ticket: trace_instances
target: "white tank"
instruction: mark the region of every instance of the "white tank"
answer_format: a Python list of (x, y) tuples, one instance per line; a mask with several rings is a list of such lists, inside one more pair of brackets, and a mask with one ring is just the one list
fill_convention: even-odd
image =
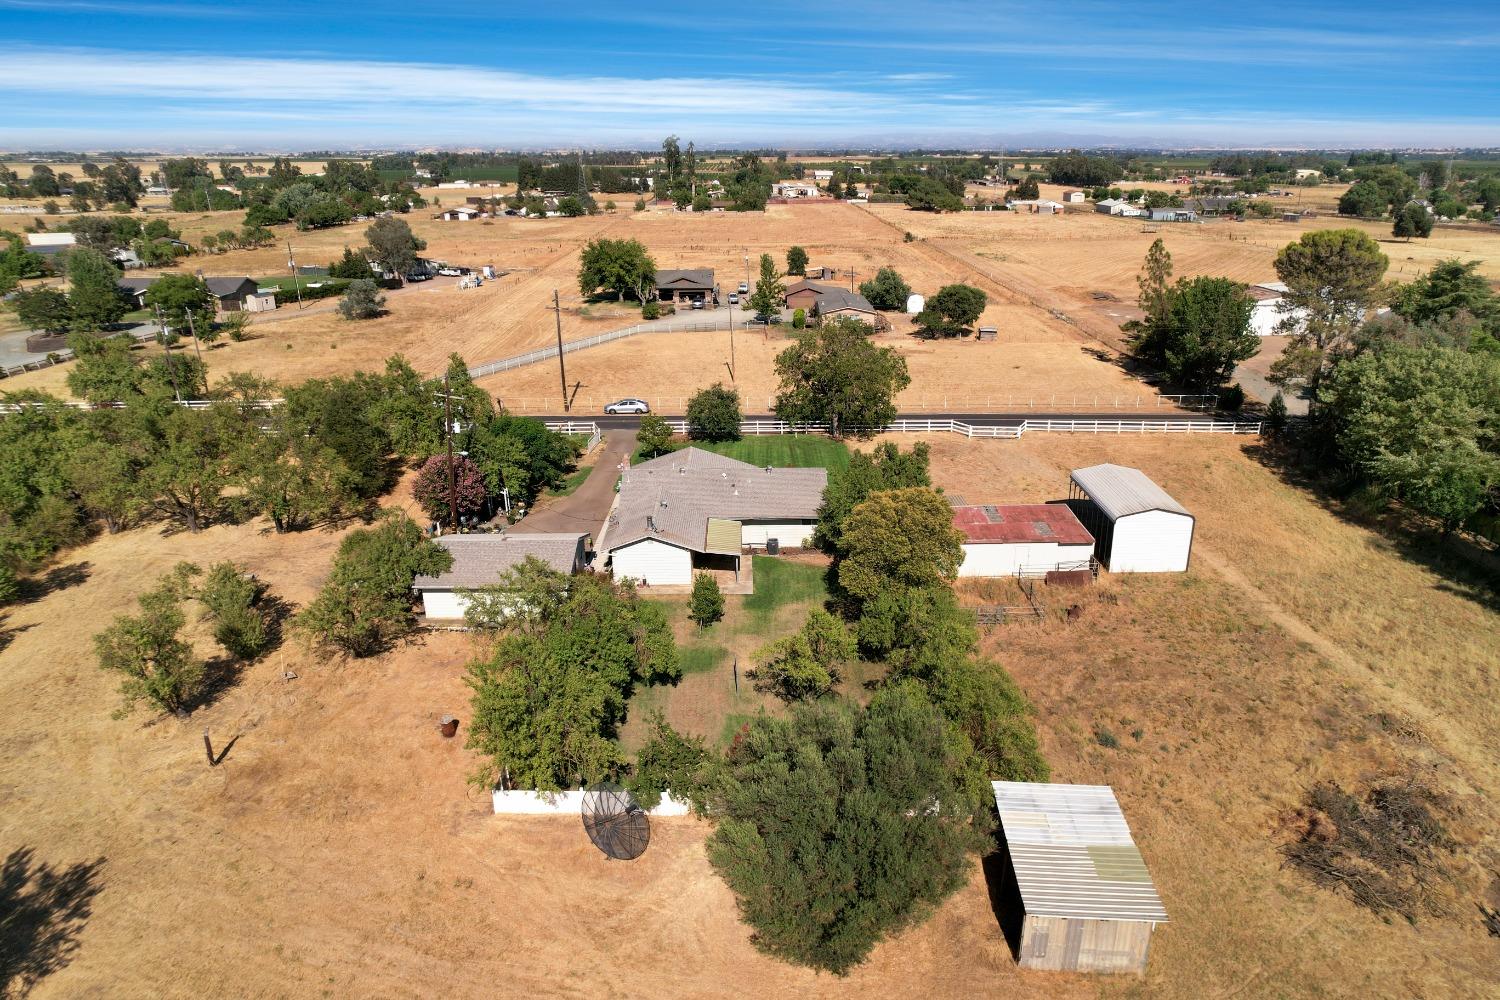
[(924, 296), (917, 294), (913, 294), (909, 296), (906, 305), (906, 313), (910, 315), (915, 315), (923, 311), (925, 304)]

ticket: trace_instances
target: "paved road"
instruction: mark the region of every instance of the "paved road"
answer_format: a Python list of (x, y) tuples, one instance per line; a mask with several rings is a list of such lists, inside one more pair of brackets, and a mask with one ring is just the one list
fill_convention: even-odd
[[(953, 412), (918, 412), (898, 414), (897, 420), (953, 420), (980, 426), (1016, 426), (1027, 420), (1129, 420), (1164, 421), (1188, 419), (1219, 419), (1213, 414), (1160, 409), (1132, 412), (1034, 412), (993, 413)], [(541, 415), (521, 414), (547, 421), (573, 421), (597, 423), (604, 430), (624, 430), (633, 433), (639, 428), (641, 418), (637, 416), (594, 414), (576, 411), (570, 414)], [(662, 414), (666, 419), (675, 420), (685, 419), (680, 415)], [(746, 413), (746, 419), (754, 420), (758, 415)], [(764, 419), (772, 420), (776, 419), (768, 414)]]

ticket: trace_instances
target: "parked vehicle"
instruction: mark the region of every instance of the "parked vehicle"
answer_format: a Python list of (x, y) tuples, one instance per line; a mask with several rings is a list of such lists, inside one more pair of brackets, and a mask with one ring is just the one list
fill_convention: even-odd
[(444, 267), (439, 270), (438, 274), (445, 276), (460, 276), (464, 273), (462, 270), (456, 267)]
[(610, 415), (629, 414), (646, 414), (650, 412), (650, 406), (644, 401), (637, 398), (625, 398), (606, 405), (603, 412)]
[(699, 298), (692, 300), (692, 308), (695, 310), (705, 309), (704, 300)]
[(409, 282), (418, 282), (430, 280), (432, 275), (424, 271), (420, 272), (416, 272), (405, 275), (405, 279)]
[(738, 286), (738, 294), (749, 294), (749, 286), (747, 282), (741, 281)]
[(727, 300), (730, 305), (735, 305), (739, 303), (739, 297), (738, 293), (730, 293)]

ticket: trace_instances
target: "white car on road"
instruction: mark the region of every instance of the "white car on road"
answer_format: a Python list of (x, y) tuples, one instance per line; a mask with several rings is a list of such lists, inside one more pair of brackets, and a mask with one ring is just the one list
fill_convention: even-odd
[(630, 414), (646, 414), (650, 412), (649, 404), (638, 398), (627, 398), (608, 404), (604, 407), (604, 412), (609, 415)]

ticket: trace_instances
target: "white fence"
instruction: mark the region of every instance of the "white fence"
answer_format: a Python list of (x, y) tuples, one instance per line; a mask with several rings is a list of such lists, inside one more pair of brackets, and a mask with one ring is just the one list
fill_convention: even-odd
[[(225, 399), (223, 400), (176, 400), (177, 405), (190, 409), (199, 410), (207, 409), (218, 403), (230, 403), (236, 406), (267, 410), (283, 404), (283, 399), (250, 400)], [(61, 405), (84, 410), (122, 409), (126, 408), (126, 403), (119, 401), (93, 403), (80, 401), (55, 400)], [(43, 406), (47, 403), (10, 403), (0, 405), (0, 415), (17, 413), (25, 409)]]
[[(54, 365), (74, 360), (75, 356), (71, 348), (62, 348), (56, 351), (48, 352), (45, 357), (18, 365), (0, 368), (0, 378), (10, 377), (32, 371), (41, 370)], [(157, 335), (155, 331), (147, 332), (132, 332), (128, 334), (134, 342), (139, 343), (155, 339)]]
[[(565, 354), (598, 346), (628, 337), (644, 334), (670, 332), (710, 332), (729, 329), (729, 320), (686, 323), (658, 322), (642, 324), (563, 343), (562, 350)], [(558, 348), (553, 345), (519, 355), (482, 364), (469, 369), (470, 376), (476, 379), (558, 357)]]
[[(1035, 412), (1041, 413), (1122, 414), (1136, 415), (1146, 411), (1162, 411), (1164, 418), (1179, 409), (1200, 412), (1212, 411), (1216, 404), (1217, 396), (1158, 396), (1102, 395), (1085, 396), (1043, 395), (1013, 396), (984, 394), (982, 389), (971, 394), (943, 394), (919, 395), (908, 391), (897, 400), (899, 408), (911, 412), (946, 412), (1020, 414)], [(501, 400), (508, 411), (519, 414), (556, 415), (559, 411), (559, 395), (554, 391), (551, 395), (527, 396), (503, 394)], [(691, 396), (640, 395), (658, 413), (684, 413)], [(573, 413), (600, 413), (604, 406), (619, 399), (618, 395), (603, 396), (581, 395), (570, 398)], [(767, 397), (763, 399), (744, 399), (744, 408), (754, 413), (772, 414), (776, 399)], [(556, 351), (553, 347), (547, 357), (555, 359)]]
[[(1261, 422), (1237, 422), (1163, 418), (1138, 420), (1024, 420), (1014, 424), (975, 424), (949, 419), (901, 419), (881, 428), (845, 428), (849, 432), (860, 431), (891, 433), (955, 433), (970, 438), (1018, 439), (1026, 432), (1137, 434), (1201, 433), (1255, 435), (1262, 432)], [(782, 421), (742, 421), (740, 430), (743, 436), (819, 433), (830, 433), (828, 424), (795, 424)], [(687, 420), (678, 419), (665, 421), (677, 433), (688, 433)], [(557, 429), (558, 424), (548, 423), (549, 429)]]
[(590, 434), (584, 449), (585, 456), (590, 452), (602, 441), (603, 431), (596, 422), (565, 421), (546, 421), (545, 425), (548, 430), (568, 435)]
[[(507, 790), (495, 789), (492, 794), (493, 810), (496, 814), (551, 815), (581, 815), (585, 791), (540, 792), (531, 790)], [(675, 799), (669, 791), (663, 793), (661, 801), (657, 807), (645, 811), (652, 816), (684, 816), (689, 814), (691, 805), (685, 800)]]

